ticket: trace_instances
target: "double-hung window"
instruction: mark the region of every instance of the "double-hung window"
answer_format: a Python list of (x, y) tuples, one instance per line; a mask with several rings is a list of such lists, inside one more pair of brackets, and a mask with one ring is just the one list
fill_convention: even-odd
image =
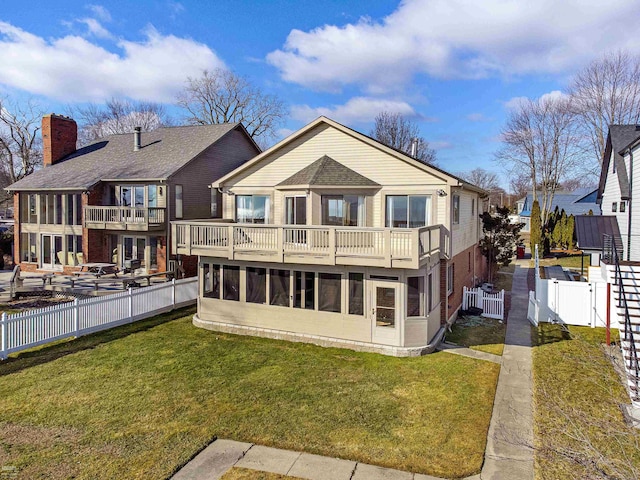
[(270, 223), (270, 197), (267, 195), (236, 195), (236, 221), (239, 223), (245, 223), (266, 224)]
[(431, 195), (388, 195), (386, 198), (386, 219), (385, 226), (393, 228), (417, 228), (430, 225)]

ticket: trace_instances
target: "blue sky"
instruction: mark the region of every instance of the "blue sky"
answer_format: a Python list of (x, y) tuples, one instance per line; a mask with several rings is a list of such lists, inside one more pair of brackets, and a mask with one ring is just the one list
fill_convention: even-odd
[[(63, 112), (70, 105), (103, 101), (113, 96), (170, 103), (187, 76), (197, 76), (202, 69), (229, 68), (244, 75), (267, 92), (280, 96), (288, 105), (292, 114), (280, 134), (286, 135), (322, 113), (364, 133), (370, 132), (373, 117), (382, 109), (401, 112), (418, 122), (423, 136), (437, 149), (438, 165), (454, 173), (481, 167), (504, 174), (493, 159), (508, 109), (519, 96), (535, 97), (565, 88), (573, 73), (604, 52), (619, 49), (640, 53), (639, 29), (640, 11), (635, 0), (611, 0), (607, 2), (587, 0), (476, 0), (334, 1), (222, 1), (156, 0), (87, 2), (72, 0), (61, 2), (4, 0), (0, 16), (0, 94), (22, 99), (34, 95), (46, 111)], [(179, 119), (179, 110), (170, 110)]]

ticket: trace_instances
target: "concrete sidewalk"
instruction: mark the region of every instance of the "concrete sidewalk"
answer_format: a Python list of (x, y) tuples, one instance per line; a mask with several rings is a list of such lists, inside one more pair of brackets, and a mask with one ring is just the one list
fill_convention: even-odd
[[(357, 462), (267, 447), (228, 440), (219, 439), (207, 447), (176, 474), (171, 480), (217, 480), (232, 467), (241, 467), (263, 472), (268, 472), (311, 480), (441, 480), (436, 477), (384, 468)], [(480, 476), (476, 475), (466, 480), (479, 480)]]
[(484, 463), (481, 474), (483, 480), (513, 479), (524, 480), (533, 479), (534, 475), (532, 446), (533, 438), (532, 386), (532, 368), (530, 324), (527, 318), (528, 298), (527, 276), (529, 260), (518, 260), (513, 278), (511, 306), (508, 317), (505, 344), (488, 437)]

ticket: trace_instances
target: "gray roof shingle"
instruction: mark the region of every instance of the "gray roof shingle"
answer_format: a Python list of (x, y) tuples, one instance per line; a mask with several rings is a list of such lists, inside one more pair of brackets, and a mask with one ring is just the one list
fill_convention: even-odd
[(133, 134), (125, 134), (111, 135), (98, 140), (76, 151), (55, 164), (41, 169), (10, 185), (7, 189), (13, 191), (26, 190), (87, 189), (101, 181), (110, 180), (120, 180), (167, 179), (194, 158), (240, 124), (236, 123), (214, 125), (165, 127), (149, 132), (142, 133), (142, 148), (138, 151), (133, 151)]
[(326, 155), (325, 155), (280, 183), (276, 186), (294, 186), (305, 185), (328, 186), (345, 186), (368, 187), (380, 187), (379, 184), (345, 166)]

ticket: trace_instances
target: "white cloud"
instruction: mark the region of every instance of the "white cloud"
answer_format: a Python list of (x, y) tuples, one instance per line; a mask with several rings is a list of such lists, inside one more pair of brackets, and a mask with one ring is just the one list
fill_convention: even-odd
[(166, 3), (169, 9), (172, 13), (171, 12), (171, 17), (174, 18), (185, 10), (185, 8), (183, 4), (179, 2), (170, 0)]
[(90, 10), (94, 15), (98, 19), (104, 22), (110, 22), (112, 19), (110, 12), (103, 6), (101, 5), (90, 4), (85, 7)]
[[(509, 110), (513, 110), (518, 108), (522, 105), (529, 100), (529, 97), (521, 96), (513, 97), (504, 103), (505, 108)], [(542, 101), (559, 99), (568, 97), (566, 94), (558, 90), (553, 91), (549, 92), (542, 95), (538, 98)]]
[(78, 19), (77, 22), (85, 24), (87, 27), (89, 32), (97, 38), (108, 39), (112, 38), (111, 33), (107, 29), (103, 27), (99, 21), (93, 18), (85, 18), (81, 19)]
[(362, 85), (370, 92), (378, 93), (400, 88), (416, 74), (425, 74), (442, 78), (474, 78), (539, 73), (564, 73), (583, 64), (604, 51), (627, 47), (632, 53), (640, 52), (639, 32), (621, 26), (640, 23), (640, 11), (635, 0), (564, 0), (560, 2), (553, 0), (482, 0), (404, 0), (393, 13), (377, 22), (367, 18), (343, 26), (327, 25), (308, 31), (292, 30), (282, 48), (268, 54), (267, 61), (277, 67), (285, 80), (321, 90), (338, 91), (345, 85), (354, 84)]
[(380, 112), (385, 111), (392, 113), (398, 113), (410, 118), (416, 119), (433, 120), (423, 118), (417, 114), (411, 105), (403, 101), (390, 100), (367, 97), (355, 97), (348, 100), (344, 105), (334, 105), (330, 107), (311, 107), (307, 105), (295, 105), (291, 107), (291, 117), (296, 120), (307, 123), (320, 116), (326, 116), (341, 123), (350, 124), (366, 123), (371, 122)]
[(125, 96), (135, 100), (160, 101), (172, 101), (188, 76), (198, 76), (205, 69), (224, 67), (223, 61), (207, 46), (190, 39), (161, 34), (150, 26), (145, 30), (145, 41), (137, 42), (122, 39), (117, 41), (115, 51), (110, 51), (81, 37), (73, 35), (47, 40), (5, 22), (0, 23), (0, 84), (67, 102), (99, 101), (115, 96)]

